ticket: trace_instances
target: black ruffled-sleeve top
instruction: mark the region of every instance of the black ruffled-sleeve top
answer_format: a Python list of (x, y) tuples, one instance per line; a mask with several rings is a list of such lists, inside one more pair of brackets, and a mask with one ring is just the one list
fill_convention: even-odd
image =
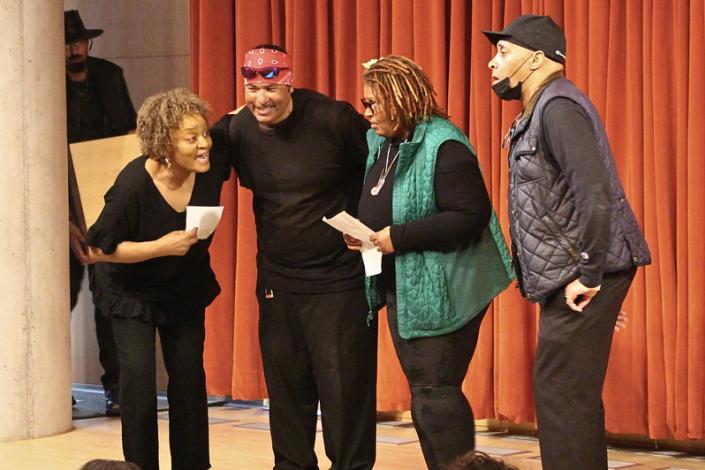
[[(97, 263), (91, 277), (91, 287), (95, 304), (104, 315), (139, 319), (152, 324), (171, 324), (177, 315), (192, 315), (203, 310), (221, 291), (210, 265), (208, 249), (213, 235), (207, 239), (200, 240), (183, 256), (166, 256), (132, 264), (110, 263)], [(140, 156), (128, 164), (118, 176), (114, 184), (105, 195), (105, 206), (95, 224), (89, 229), (86, 239), (88, 245), (99, 248), (107, 254), (114, 252), (118, 244), (124, 241), (138, 242), (155, 240), (172, 231), (185, 229), (186, 213), (174, 210), (163, 198), (145, 167), (146, 157)], [(229, 177), (230, 167), (221, 152), (210, 150), (211, 166), (208, 172), (196, 174), (193, 190), (189, 205), (200, 206), (218, 206), (222, 184)]]

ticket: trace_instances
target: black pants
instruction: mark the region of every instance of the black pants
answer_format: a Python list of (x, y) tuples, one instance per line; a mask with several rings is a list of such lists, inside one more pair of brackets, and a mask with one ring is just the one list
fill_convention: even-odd
[(472, 410), (461, 389), (462, 384), (477, 343), (481, 323), (486, 311), (487, 307), (466, 325), (458, 330), (445, 335), (405, 340), (399, 336), (397, 317), (397, 302), (395, 293), (389, 291), (386, 295), (388, 322), (394, 345), (403, 370), (410, 386), (412, 398), (411, 409), (413, 422), (417, 432), (426, 464), (430, 470), (442, 470), (459, 456), (475, 448), (474, 418)]
[(544, 470), (607, 470), (607, 455), (604, 424), (604, 410), (601, 396), (605, 378), (615, 323), (622, 304), (635, 274), (635, 268), (605, 275), (599, 292), (582, 312), (574, 312), (565, 304), (564, 289), (558, 291), (547, 298), (541, 305), (540, 326), (534, 373), (534, 388), (542, 463)]
[(326, 454), (332, 463), (332, 470), (372, 469), (375, 459), (376, 371), (377, 324), (366, 325), (368, 308), (362, 289), (322, 294), (298, 294), (266, 290), (259, 287), (257, 294), (260, 305), (259, 332), (264, 371), (270, 400), (270, 427), (276, 470), (303, 469), (318, 469), (314, 448), (318, 404), (320, 399), (323, 432)]
[(121, 401), (122, 441), (125, 459), (138, 465), (141, 470), (155, 470), (159, 469), (158, 452), (155, 348), (155, 329), (159, 332), (165, 365), (169, 378), (167, 392), (169, 404), (169, 429), (172, 469), (199, 470), (210, 468), (209, 457), (207, 400), (203, 359), (203, 348), (205, 337), (204, 312), (194, 312), (189, 320), (179, 319), (172, 325), (151, 325), (136, 319), (113, 318), (113, 328), (118, 346), (121, 371), (120, 381)]
[[(99, 361), (104, 371), (101, 380), (104, 390), (110, 391), (114, 394), (115, 398), (119, 398), (119, 367), (118, 354), (110, 318), (106, 316), (97, 308), (94, 309), (94, 316), (97, 342), (99, 350)], [(84, 267), (69, 249), (70, 283), (70, 309), (73, 310), (76, 305), (82, 282), (84, 271)], [(89, 276), (92, 275), (93, 266), (88, 266)]]

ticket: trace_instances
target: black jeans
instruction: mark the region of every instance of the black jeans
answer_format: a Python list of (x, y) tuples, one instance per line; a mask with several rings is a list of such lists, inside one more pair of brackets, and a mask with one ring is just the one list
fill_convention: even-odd
[(207, 400), (203, 359), (203, 348), (205, 336), (204, 311), (192, 313), (190, 319), (179, 319), (172, 325), (151, 325), (137, 319), (113, 318), (113, 327), (118, 347), (121, 371), (120, 381), (122, 434), (123, 452), (126, 460), (135, 463), (143, 470), (155, 470), (159, 469), (158, 452), (155, 347), (155, 330), (159, 332), (165, 365), (169, 378), (167, 392), (169, 404), (169, 429), (172, 469), (187, 470), (201, 470), (210, 468), (209, 457)]
[(604, 422), (604, 410), (601, 396), (605, 378), (615, 323), (625, 297), (636, 272), (635, 268), (604, 275), (600, 291), (582, 312), (575, 312), (566, 305), (564, 289), (560, 289), (542, 302), (539, 335), (534, 373), (534, 388), (542, 465), (544, 470), (604, 470), (608, 469)]
[(475, 448), (474, 418), (472, 410), (461, 389), (462, 384), (477, 343), (481, 322), (487, 310), (487, 306), (466, 325), (455, 331), (445, 335), (405, 340), (399, 336), (397, 317), (397, 302), (395, 293), (388, 291), (386, 297), (389, 328), (400, 363), (410, 386), (412, 398), (411, 409), (413, 422), (417, 432), (426, 464), (430, 470), (442, 470), (459, 456)]
[(257, 291), (260, 308), (259, 332), (264, 371), (270, 400), (270, 427), (276, 470), (318, 469), (314, 448), (318, 404), (320, 399), (323, 432), (326, 454), (332, 463), (332, 469), (345, 470), (371, 469), (375, 460), (377, 332), (377, 322), (367, 325), (368, 308), (362, 289), (322, 294), (299, 294), (266, 290), (260, 287)]

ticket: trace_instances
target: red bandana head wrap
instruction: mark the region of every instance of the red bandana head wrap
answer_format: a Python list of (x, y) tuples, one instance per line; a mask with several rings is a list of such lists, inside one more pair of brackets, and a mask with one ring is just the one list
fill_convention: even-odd
[(250, 50), (246, 53), (244, 63), (241, 69), (241, 73), (244, 79), (245, 85), (253, 83), (271, 83), (287, 85), (291, 85), (293, 80), (293, 73), (290, 67), (290, 60), (286, 53), (270, 48), (259, 48)]

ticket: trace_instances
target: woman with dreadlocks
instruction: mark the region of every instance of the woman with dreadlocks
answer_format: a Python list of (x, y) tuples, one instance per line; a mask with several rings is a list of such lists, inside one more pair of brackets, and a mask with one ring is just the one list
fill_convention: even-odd
[[(461, 387), (476, 345), (481, 322), (491, 300), (509, 284), (512, 273), (509, 253), (493, 212), (473, 148), (461, 131), (452, 124), (435, 100), (433, 87), (423, 70), (407, 57), (387, 56), (365, 65), (363, 106), (371, 127), (368, 136), (369, 153), (358, 215), (361, 221), (376, 231), (370, 238), (383, 254), (382, 274), (366, 279), (368, 301), (374, 312), (386, 304), (388, 323), (397, 354), (411, 389), (411, 412), (426, 463), (430, 469), (441, 469), (474, 447), (474, 416)], [(360, 249), (361, 241), (345, 234), (348, 248)]]

